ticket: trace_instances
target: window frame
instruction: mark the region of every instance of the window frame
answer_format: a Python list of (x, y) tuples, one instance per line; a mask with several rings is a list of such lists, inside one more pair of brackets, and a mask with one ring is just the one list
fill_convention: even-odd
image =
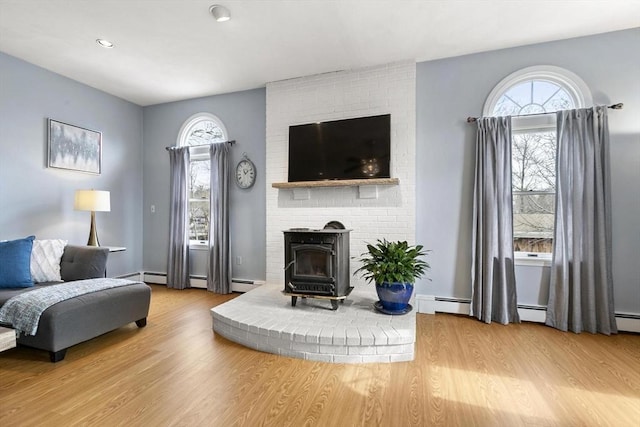
[[(190, 150), (190, 169), (192, 162), (197, 161), (209, 160), (209, 145), (205, 144), (201, 146), (195, 145), (191, 145), (187, 142), (192, 130), (197, 124), (204, 122), (213, 122), (216, 126), (222, 130), (223, 138), (223, 142), (228, 140), (228, 135), (227, 130), (222, 120), (212, 113), (204, 112), (199, 112), (189, 117), (182, 125), (178, 133), (177, 142), (176, 146), (187, 146), (192, 147)], [(189, 245), (190, 249), (197, 250), (208, 250), (209, 246), (208, 240), (190, 240)], [(189, 193), (191, 196), (191, 190), (189, 187)], [(188, 210), (190, 216), (190, 208)]]
[[(560, 67), (549, 65), (539, 65), (525, 68), (512, 73), (503, 79), (495, 86), (486, 99), (483, 109), (483, 117), (493, 116), (493, 112), (500, 98), (514, 86), (530, 81), (548, 81), (564, 89), (573, 100), (574, 108), (582, 108), (593, 103), (591, 92), (585, 82), (578, 76), (572, 72)], [(554, 112), (540, 114), (516, 116), (512, 116), (511, 123), (512, 133), (530, 133), (556, 131), (556, 116)], [(514, 255), (516, 265), (541, 266), (551, 265), (552, 253), (523, 252), (517, 251)]]

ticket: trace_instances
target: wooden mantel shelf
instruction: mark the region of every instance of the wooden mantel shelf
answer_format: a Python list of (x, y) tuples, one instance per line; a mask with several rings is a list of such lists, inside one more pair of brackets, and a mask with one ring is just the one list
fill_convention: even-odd
[(341, 180), (312, 181), (296, 182), (280, 182), (272, 183), (272, 188), (285, 189), (307, 188), (324, 187), (352, 187), (357, 186), (380, 185), (399, 185), (399, 178), (376, 178), (374, 179), (363, 179)]

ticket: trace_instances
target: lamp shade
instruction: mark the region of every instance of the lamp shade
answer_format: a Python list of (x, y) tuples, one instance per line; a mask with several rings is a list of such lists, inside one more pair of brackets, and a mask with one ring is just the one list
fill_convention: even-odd
[(110, 211), (110, 191), (84, 190), (76, 190), (75, 195), (74, 209), (84, 211)]

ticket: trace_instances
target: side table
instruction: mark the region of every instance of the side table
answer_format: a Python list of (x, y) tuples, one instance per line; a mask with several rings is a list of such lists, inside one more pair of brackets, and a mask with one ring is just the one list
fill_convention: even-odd
[(126, 251), (126, 247), (120, 247), (108, 246), (104, 246), (109, 249), (109, 252), (119, 252)]
[(4, 327), (0, 327), (0, 351), (4, 351), (16, 347), (16, 333), (14, 329)]
[[(104, 246), (106, 248), (108, 248), (110, 253), (117, 252), (122, 252), (126, 251), (126, 247), (105, 246)], [(107, 275), (106, 267), (105, 270), (105, 277), (109, 277)]]

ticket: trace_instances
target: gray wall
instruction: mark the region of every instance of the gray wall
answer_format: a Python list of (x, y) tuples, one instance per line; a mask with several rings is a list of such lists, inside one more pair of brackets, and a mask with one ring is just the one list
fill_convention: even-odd
[[(73, 210), (75, 189), (94, 189), (111, 191), (111, 212), (96, 212), (99, 239), (103, 246), (127, 246), (126, 252), (110, 254), (108, 265), (109, 276), (138, 272), (142, 264), (142, 108), (130, 103), (0, 52), (0, 239), (12, 239), (34, 234), (39, 238), (66, 238), (71, 244), (86, 244), (90, 222), (90, 213)], [(71, 171), (47, 168), (47, 117), (103, 132), (102, 175), (93, 175)]]
[[(480, 115), (486, 98), (495, 85), (512, 72), (532, 65), (553, 65), (565, 68), (579, 75), (591, 89), (595, 104), (625, 103), (624, 109), (619, 111), (608, 110), (611, 140), (614, 290), (616, 311), (640, 313), (640, 193), (637, 186), (640, 181), (640, 56), (640, 29), (636, 29), (427, 62), (417, 64), (417, 241), (434, 251), (430, 254), (432, 283), (424, 280), (418, 283), (417, 293), (447, 297), (470, 298), (471, 230), (475, 127), (465, 122), (466, 117)], [(543, 267), (526, 267), (517, 268), (519, 303), (546, 305), (546, 291), (540, 287), (548, 273)]]
[[(265, 280), (265, 223), (266, 219), (265, 206), (266, 185), (265, 180), (265, 102), (265, 88), (247, 91), (144, 107), (144, 271), (165, 272), (168, 246), (169, 202), (169, 161), (165, 147), (175, 145), (181, 125), (192, 115), (201, 112), (212, 113), (222, 120), (230, 138), (237, 141), (232, 150), (231, 166), (233, 170), (245, 151), (256, 166), (257, 178), (254, 187), (243, 191), (232, 181), (230, 194), (231, 212), (231, 248), (233, 264), (232, 276), (236, 278)], [(191, 275), (206, 275), (206, 252), (191, 250)], [(242, 257), (242, 265), (236, 263), (236, 256)], [(151, 205), (155, 205), (157, 212), (151, 213)]]

